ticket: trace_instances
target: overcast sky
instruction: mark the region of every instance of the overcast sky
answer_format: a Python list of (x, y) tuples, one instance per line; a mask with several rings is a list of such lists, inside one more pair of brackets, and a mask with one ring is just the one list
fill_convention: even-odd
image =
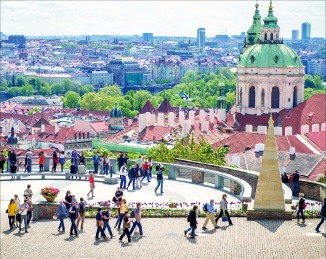
[[(45, 35), (140, 35), (144, 32), (153, 32), (155, 36), (186, 36), (195, 37), (197, 28), (202, 27), (206, 28), (206, 33), (208, 37), (226, 33), (230, 35), (239, 34), (250, 27), (255, 8), (256, 1), (148, 1), (38, 1), (17, 1), (1, 0), (1, 24), (0, 31), (6, 34)], [(301, 38), (301, 23), (306, 22), (311, 23), (311, 37), (325, 37), (325, 1), (290, 1), (280, 0), (273, 2), (274, 15), (278, 18), (281, 31), (281, 37), (290, 38), (292, 29), (299, 29)], [(258, 1), (261, 18), (267, 17), (269, 1)]]

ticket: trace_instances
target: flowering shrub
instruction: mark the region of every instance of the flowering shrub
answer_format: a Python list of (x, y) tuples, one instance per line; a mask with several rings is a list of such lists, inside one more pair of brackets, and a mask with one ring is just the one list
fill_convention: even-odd
[(49, 196), (50, 197), (57, 196), (59, 193), (60, 192), (59, 189), (51, 187), (45, 187), (41, 189), (41, 195)]

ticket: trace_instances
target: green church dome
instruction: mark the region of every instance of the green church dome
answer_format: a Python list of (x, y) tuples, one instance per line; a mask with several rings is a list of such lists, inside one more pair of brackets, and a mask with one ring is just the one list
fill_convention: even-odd
[(110, 114), (110, 118), (122, 118), (123, 116), (121, 110), (117, 107), (117, 103), (115, 103), (115, 107), (111, 110)]
[(291, 48), (283, 44), (277, 44), (256, 44), (248, 48), (244, 53), (240, 55), (239, 60), (238, 67), (278, 67), (280, 68), (303, 67), (299, 57)]

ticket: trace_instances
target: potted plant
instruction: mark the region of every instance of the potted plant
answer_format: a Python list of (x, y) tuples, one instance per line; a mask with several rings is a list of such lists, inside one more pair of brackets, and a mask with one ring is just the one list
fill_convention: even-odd
[(177, 208), (177, 204), (171, 200), (173, 199), (171, 197), (169, 203), (169, 208)]
[(53, 202), (59, 193), (60, 192), (59, 189), (51, 187), (45, 187), (41, 189), (41, 195), (49, 202)]

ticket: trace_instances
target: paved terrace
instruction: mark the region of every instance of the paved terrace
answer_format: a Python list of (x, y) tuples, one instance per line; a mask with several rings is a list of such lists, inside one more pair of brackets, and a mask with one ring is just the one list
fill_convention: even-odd
[[(244, 218), (232, 218), (234, 225), (230, 227), (225, 223), (220, 223), (221, 228), (215, 231), (208, 224), (208, 232), (197, 231), (198, 237), (194, 239), (190, 239), (183, 236), (183, 231), (188, 225), (185, 219), (174, 219), (170, 218), (162, 219), (143, 219), (142, 221), (145, 237), (140, 239), (136, 232), (132, 238), (132, 243), (128, 244), (126, 239), (120, 244), (116, 238), (108, 241), (100, 240), (95, 240), (95, 223), (93, 219), (86, 219), (84, 229), (77, 238), (69, 236), (69, 230), (64, 233), (57, 231), (58, 221), (46, 220), (31, 222), (29, 233), (18, 233), (18, 230), (8, 231), (8, 225), (6, 215), (1, 212), (1, 258), (12, 258), (13, 253), (20, 258), (61, 258), (117, 258), (121, 259), (128, 258), (180, 258), (261, 258), (271, 259), (278, 258), (309, 259), (320, 259), (325, 258), (326, 235), (314, 233), (314, 229), (319, 220), (307, 220), (306, 225), (297, 225), (293, 222), (271, 221), (248, 221)], [(204, 219), (200, 217), (198, 226), (202, 226)], [(65, 220), (66, 229), (71, 225)], [(118, 232), (114, 228), (113, 233), (118, 237)]]

